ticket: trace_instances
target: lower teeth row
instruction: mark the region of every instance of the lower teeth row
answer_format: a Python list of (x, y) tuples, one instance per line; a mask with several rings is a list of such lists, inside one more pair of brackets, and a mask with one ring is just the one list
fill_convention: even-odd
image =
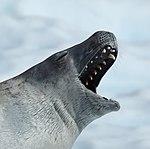
[[(91, 81), (94, 79), (92, 75), (90, 75), (89, 78)], [(102, 67), (99, 65), (96, 67), (100, 70), (102, 70)], [(95, 75), (95, 77), (98, 73), (95, 69), (93, 73)], [(86, 80), (86, 86), (90, 85), (89, 84), (88, 80), (87, 82)]]

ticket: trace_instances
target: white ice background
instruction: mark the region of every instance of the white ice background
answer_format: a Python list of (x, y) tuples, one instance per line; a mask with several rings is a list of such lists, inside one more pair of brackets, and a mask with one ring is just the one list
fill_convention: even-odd
[(111, 113), (91, 123), (82, 133), (74, 145), (73, 149), (150, 149), (150, 82), (150, 0), (121, 0), (123, 1), (115, 0), (48, 0), (0, 0), (0, 81), (3, 81), (17, 75), (48, 57), (57, 51), (64, 49), (81, 42), (98, 30), (105, 30), (113, 32), (116, 36), (118, 40), (119, 50), (119, 55), (115, 64), (104, 77), (98, 89), (99, 94), (116, 99), (120, 103), (121, 107), (120, 111)]

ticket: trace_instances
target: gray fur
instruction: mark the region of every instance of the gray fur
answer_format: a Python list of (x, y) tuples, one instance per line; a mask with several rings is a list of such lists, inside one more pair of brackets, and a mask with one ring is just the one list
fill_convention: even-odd
[(20, 75), (16, 77), (1, 83), (0, 86), (0, 149), (70, 149), (78, 136), (81, 132), (89, 123), (98, 118), (110, 112), (119, 110), (119, 106), (117, 102), (110, 100), (106, 100), (102, 97), (94, 93), (90, 90), (85, 87), (78, 78), (78, 74), (72, 58), (67, 53), (65, 56), (65, 51), (56, 54), (41, 63), (37, 65)]

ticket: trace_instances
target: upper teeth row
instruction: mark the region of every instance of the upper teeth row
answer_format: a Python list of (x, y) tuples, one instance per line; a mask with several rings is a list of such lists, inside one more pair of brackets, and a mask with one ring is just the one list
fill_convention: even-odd
[[(108, 58), (113, 59), (111, 60), (115, 60), (116, 59), (114, 55), (110, 53), (108, 56)], [(90, 62), (92, 65), (93, 61), (93, 60), (91, 60)], [(99, 56), (95, 56), (96, 60), (98, 57)], [(106, 65), (105, 61), (104, 64), (105, 65)], [(87, 66), (86, 65), (86, 67), (87, 67)]]
[[(115, 60), (116, 59), (114, 55), (113, 54), (109, 54), (108, 57), (109, 58), (113, 60)], [(106, 65), (106, 62), (105, 61), (101, 62), (105, 65)], [(92, 65), (93, 61), (93, 60), (91, 60), (90, 62)], [(87, 70), (88, 66), (88, 65), (86, 65), (85, 67)], [(98, 56), (95, 57), (98, 58)], [(99, 66), (97, 67), (100, 68)], [(101, 70), (102, 69), (100, 69), (100, 70)]]
[[(104, 48), (102, 52), (102, 53), (106, 53), (107, 51), (108, 50), (109, 50), (114, 53), (116, 51), (109, 46), (107, 46), (107, 50)], [(116, 59), (114, 55), (110, 53), (108, 56), (108, 58), (111, 58), (109, 59), (115, 60)], [(92, 64), (95, 62), (92, 60), (89, 62)], [(105, 65), (106, 65), (106, 62), (105, 61), (101, 62)], [(95, 57), (97, 60), (99, 56), (97, 55)], [(86, 64), (85, 68), (89, 68), (88, 67)]]
[[(102, 67), (99, 65), (96, 67), (100, 70), (102, 70)], [(105, 61), (101, 62), (105, 65), (106, 65), (106, 62)], [(85, 67), (87, 70), (88, 66), (88, 65), (86, 65)]]
[[(110, 51), (114, 53), (116, 51), (110, 48), (112, 47), (108, 46), (106, 51), (106, 49), (103, 49), (102, 53), (106, 53), (107, 51), (108, 50), (112, 50)], [(108, 58), (111, 58), (109, 59), (115, 60), (116, 59), (114, 55), (110, 53), (108, 56)], [(102, 69), (103, 68), (99, 65), (96, 67), (99, 68), (97, 69), (101, 71)], [(90, 74), (89, 78), (92, 82), (93, 79), (93, 76), (91, 75)], [(95, 69), (93, 73), (95, 75), (95, 77), (98, 73)], [(103, 61), (102, 64), (107, 65), (106, 61)], [(89, 62), (92, 64), (95, 62), (92, 60)], [(87, 79), (86, 84), (87, 87), (89, 83)], [(96, 55), (95, 57), (97, 60), (99, 56)], [(86, 65), (85, 67), (87, 70), (88, 66), (88, 65)]]

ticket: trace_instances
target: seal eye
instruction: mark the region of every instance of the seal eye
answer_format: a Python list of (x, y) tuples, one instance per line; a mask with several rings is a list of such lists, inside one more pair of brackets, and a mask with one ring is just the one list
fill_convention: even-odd
[(57, 55), (56, 61), (60, 61), (62, 59), (67, 55), (68, 55), (68, 51), (64, 51), (57, 53), (56, 57)]
[(96, 52), (93, 52), (90, 57), (90, 58), (87, 62), (85, 66), (84, 66), (79, 74), (79, 78), (86, 88), (87, 88), (96, 93), (96, 87), (99, 85), (100, 81), (109, 68), (110, 68), (116, 59), (117, 55), (117, 51), (116, 49), (111, 47), (110, 45), (106, 45), (106, 46), (100, 49), (95, 49)]

